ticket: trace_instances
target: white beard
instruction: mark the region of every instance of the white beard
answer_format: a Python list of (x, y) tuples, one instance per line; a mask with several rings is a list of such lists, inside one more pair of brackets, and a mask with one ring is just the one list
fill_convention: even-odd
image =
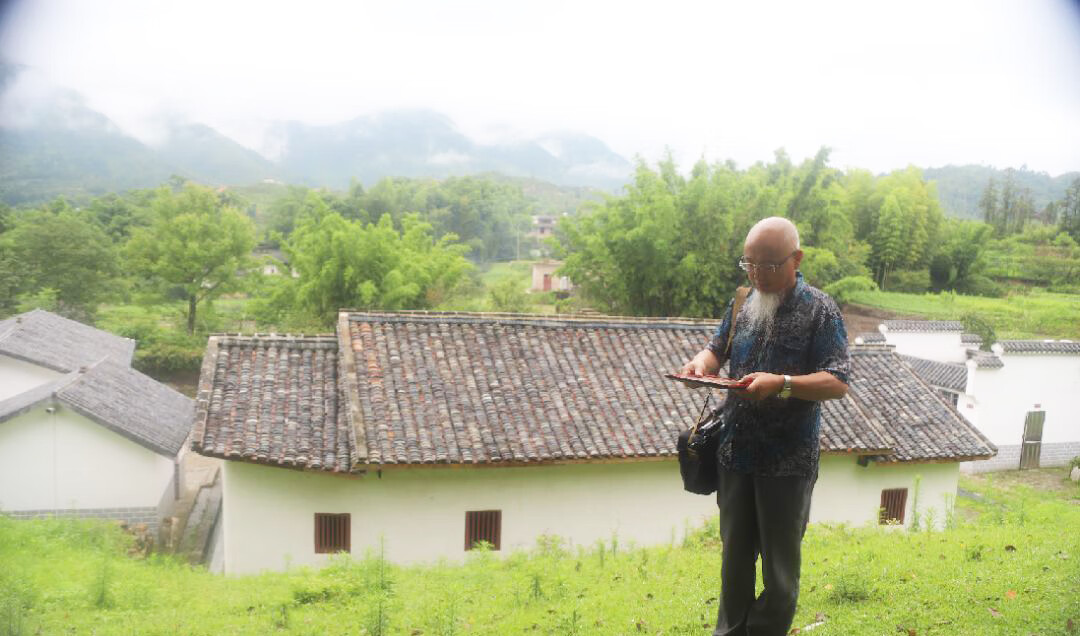
[(783, 299), (783, 295), (779, 293), (767, 293), (755, 290), (747, 299), (745, 307), (750, 324), (750, 328), (755, 331), (763, 330), (767, 332), (771, 330), (776, 312)]

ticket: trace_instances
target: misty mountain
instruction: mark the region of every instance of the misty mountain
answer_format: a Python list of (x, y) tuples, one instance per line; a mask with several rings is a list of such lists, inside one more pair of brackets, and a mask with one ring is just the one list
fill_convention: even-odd
[(369, 186), (385, 176), (442, 177), (491, 172), (566, 185), (616, 190), (629, 180), (632, 165), (596, 138), (574, 134), (549, 135), (543, 139), (492, 145), (478, 144), (460, 132), (448, 117), (431, 111), (396, 111), (322, 127), (292, 121), (273, 125), (267, 132), (266, 147), (275, 149), (273, 161), (201, 123), (168, 122), (159, 142), (149, 145), (131, 136), (72, 91), (48, 85), (24, 69), (0, 64), (0, 199), (13, 204), (40, 202), (61, 195), (77, 200), (113, 191), (154, 187), (176, 174), (208, 185), (244, 185), (269, 179), (344, 190), (354, 178)]
[(165, 142), (155, 148), (159, 158), (175, 168), (173, 172), (203, 183), (236, 185), (253, 183), (269, 178), (281, 179), (280, 168), (256, 152), (243, 146), (204, 124), (176, 124), (170, 126)]
[[(923, 170), (924, 179), (936, 182), (939, 199), (947, 215), (957, 218), (981, 219), (982, 215), (978, 204), (991, 177), (995, 180), (999, 190), (1006, 177), (1006, 170), (980, 165), (947, 166), (937, 168), (930, 168)], [(1080, 176), (1080, 172), (1071, 172), (1053, 177), (1044, 172), (1034, 172), (1023, 167), (1013, 172), (1014, 185), (1019, 189), (1030, 188), (1036, 211), (1040, 211), (1050, 202), (1062, 199), (1067, 188), (1072, 181)]]
[(478, 144), (460, 132), (448, 117), (430, 110), (395, 111), (326, 126), (314, 126), (292, 121), (277, 125), (269, 133), (270, 143), (280, 150), (279, 164), (286, 174), (308, 185), (345, 188), (353, 177), (368, 185), (385, 176), (430, 177), (438, 178), (488, 172), (539, 179), (562, 185), (589, 186), (610, 190), (617, 189), (628, 181), (632, 170), (631, 164), (597, 139), (585, 135), (567, 134), (520, 142), (489, 145)]

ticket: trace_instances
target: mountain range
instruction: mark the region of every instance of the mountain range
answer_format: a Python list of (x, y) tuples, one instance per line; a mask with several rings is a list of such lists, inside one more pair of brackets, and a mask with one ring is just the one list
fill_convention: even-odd
[[(157, 186), (174, 174), (210, 185), (245, 185), (269, 181), (345, 190), (354, 178), (369, 187), (383, 177), (444, 177), (489, 172), (554, 184), (618, 192), (632, 178), (632, 164), (595, 137), (577, 133), (559, 133), (517, 142), (480, 144), (461, 132), (447, 116), (428, 110), (396, 110), (324, 126), (293, 121), (274, 123), (266, 132), (265, 147), (275, 149), (272, 158), (258, 153), (204, 124), (176, 121), (166, 124), (161, 141), (150, 145), (127, 133), (101, 113), (88, 106), (82, 95), (67, 89), (33, 84), (27, 70), (0, 62), (0, 200), (12, 204), (33, 204), (62, 195), (76, 201), (108, 192)], [(924, 169), (924, 177), (937, 183), (938, 195), (947, 214), (961, 218), (979, 218), (978, 202), (991, 176), (1001, 183), (1005, 171), (977, 164)], [(1073, 172), (1055, 177), (1022, 168), (1012, 173), (1018, 187), (1030, 189), (1037, 209), (1063, 197), (1066, 188), (1080, 173)]]
[(126, 133), (103, 114), (90, 108), (81, 96), (70, 90), (54, 89), (26, 98), (26, 91), (12, 91), (18, 76), (8, 67), (0, 76), (0, 199), (12, 204), (33, 203), (62, 195), (76, 199), (112, 191), (157, 186), (174, 174), (212, 185), (240, 185), (269, 180), (344, 190), (354, 178), (369, 186), (385, 176), (442, 177), (488, 172), (536, 179), (566, 186), (583, 186), (616, 192), (631, 177), (632, 165), (598, 139), (583, 134), (563, 133), (513, 143), (479, 144), (461, 132), (447, 116), (428, 110), (393, 111), (322, 126), (293, 121), (273, 124), (266, 133), (269, 144), (281, 151), (271, 160), (203, 124), (180, 122), (168, 124), (161, 143), (147, 144)]

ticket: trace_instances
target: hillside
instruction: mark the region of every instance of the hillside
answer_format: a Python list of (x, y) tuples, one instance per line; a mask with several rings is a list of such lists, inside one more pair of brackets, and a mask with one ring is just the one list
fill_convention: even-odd
[[(944, 167), (923, 169), (924, 179), (936, 182), (938, 196), (947, 215), (964, 219), (980, 219), (979, 201), (991, 177), (999, 186), (1006, 178), (1006, 170), (980, 165), (969, 165), (957, 166), (949, 165)], [(1036, 211), (1041, 211), (1048, 203), (1061, 199), (1072, 180), (1080, 176), (1080, 172), (1071, 172), (1052, 177), (1044, 172), (1034, 172), (1023, 167), (1014, 171), (1015, 185), (1020, 189), (1027, 188), (1031, 190)]]

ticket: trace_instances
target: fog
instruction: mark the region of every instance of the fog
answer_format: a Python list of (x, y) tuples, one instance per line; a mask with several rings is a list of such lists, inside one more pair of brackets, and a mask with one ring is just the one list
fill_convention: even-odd
[[(795, 3), (631, 2), (307, 2), (94, 0), (27, 0), (7, 4), (0, 25), (0, 57), (27, 66), (38, 76), (26, 88), (28, 96), (48, 85), (74, 90), (128, 133), (153, 143), (169, 121), (204, 122), (260, 153), (271, 151), (265, 132), (274, 121), (332, 123), (392, 109), (423, 108), (446, 113), (467, 134), (484, 143), (539, 136), (552, 131), (575, 131), (599, 137), (624, 156), (657, 159), (668, 147), (685, 167), (699, 157), (737, 160), (741, 165), (768, 158), (781, 146), (798, 160), (824, 145), (833, 148), (833, 165), (885, 171), (913, 164), (924, 166), (965, 163), (1028, 167), (1056, 174), (1080, 168), (1080, 6), (1063, 0), (1020, 2)], [(33, 114), (20, 95), (9, 96), (2, 113), (7, 126)]]

